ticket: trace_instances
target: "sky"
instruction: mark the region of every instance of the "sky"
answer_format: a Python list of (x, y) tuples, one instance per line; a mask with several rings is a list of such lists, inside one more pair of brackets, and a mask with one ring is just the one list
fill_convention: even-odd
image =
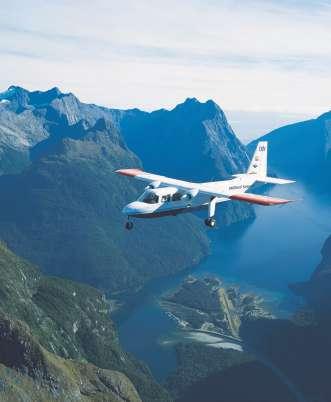
[[(250, 136), (249, 129), (266, 130), (281, 122), (290, 122), (319, 115), (331, 109), (331, 1), (261, 0), (141, 0), (137, 1), (125, 0), (58, 0), (53, 2), (41, 0), (12, 0), (0, 8), (0, 90), (14, 84), (33, 90), (57, 86), (64, 92), (72, 92), (83, 101), (119, 108), (138, 107), (145, 110), (171, 108), (188, 97), (195, 97), (202, 101), (213, 99), (226, 111), (243, 136)], [(245, 118), (250, 118), (253, 124), (245, 129)]]

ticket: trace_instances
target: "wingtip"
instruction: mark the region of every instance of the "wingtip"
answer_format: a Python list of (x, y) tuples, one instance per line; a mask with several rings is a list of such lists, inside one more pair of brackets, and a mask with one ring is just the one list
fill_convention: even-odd
[(114, 171), (114, 173), (126, 176), (133, 177), (137, 176), (138, 175), (142, 172), (140, 169), (134, 168), (129, 168), (127, 169), (119, 169)]

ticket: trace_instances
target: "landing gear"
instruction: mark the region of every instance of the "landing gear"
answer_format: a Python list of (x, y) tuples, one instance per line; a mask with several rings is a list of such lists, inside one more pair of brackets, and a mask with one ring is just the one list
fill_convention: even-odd
[(216, 223), (216, 219), (211, 217), (211, 218), (204, 219), (206, 220), (204, 221), (206, 225), (207, 226), (213, 228), (215, 227)]
[(205, 219), (205, 224), (209, 227), (214, 228), (216, 225), (216, 219), (214, 218), (215, 214), (216, 201), (216, 197), (211, 197), (208, 206), (208, 217), (209, 218)]
[(128, 230), (132, 230), (133, 228), (133, 222), (129, 221), (127, 221), (125, 225), (125, 228)]

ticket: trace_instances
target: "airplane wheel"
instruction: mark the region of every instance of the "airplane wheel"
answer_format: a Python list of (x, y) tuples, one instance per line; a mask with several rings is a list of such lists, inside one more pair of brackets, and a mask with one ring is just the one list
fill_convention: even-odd
[(205, 223), (207, 226), (212, 228), (215, 227), (216, 223), (216, 220), (213, 218), (207, 218), (206, 220), (205, 218)]
[(132, 230), (133, 228), (133, 222), (128, 221), (127, 223), (126, 221), (125, 228), (128, 230)]

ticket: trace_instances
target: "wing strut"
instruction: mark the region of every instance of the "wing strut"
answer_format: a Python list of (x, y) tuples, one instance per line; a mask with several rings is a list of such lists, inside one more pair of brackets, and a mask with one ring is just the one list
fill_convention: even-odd
[(217, 197), (213, 196), (212, 196), (208, 204), (208, 217), (209, 218), (205, 219), (205, 224), (210, 227), (215, 227), (216, 223), (215, 214), (216, 205)]

